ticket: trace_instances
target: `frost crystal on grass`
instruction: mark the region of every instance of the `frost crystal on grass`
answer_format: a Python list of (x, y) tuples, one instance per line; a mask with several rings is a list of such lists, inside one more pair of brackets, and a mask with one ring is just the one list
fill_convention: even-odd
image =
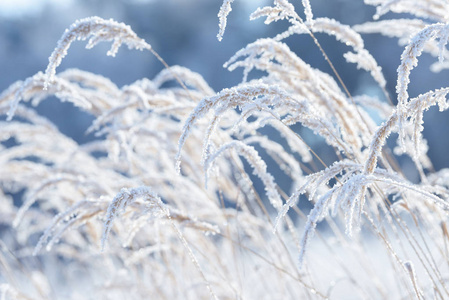
[(217, 38), (220, 42), (222, 40), (227, 24), (227, 17), (232, 10), (231, 4), (232, 4), (234, 0), (224, 0), (218, 14), (219, 22), (219, 33), (217, 34)]
[(148, 187), (144, 186), (130, 189), (124, 188), (115, 196), (107, 210), (103, 233), (101, 240), (101, 248), (104, 249), (109, 234), (112, 228), (113, 222), (120, 214), (125, 211), (126, 207), (139, 199), (145, 200), (145, 212), (157, 218), (165, 217), (169, 216), (169, 210), (158, 196)]
[[(401, 139), (403, 142), (405, 133), (403, 127), (406, 116), (405, 105), (409, 99), (408, 88), (410, 81), (410, 76), (411, 70), (417, 66), (418, 62), (418, 58), (422, 53), (425, 43), (436, 38), (440, 38), (440, 45), (444, 46), (447, 42), (449, 28), (448, 24), (437, 23), (437, 24), (428, 25), (416, 35), (412, 37), (409, 43), (404, 50), (401, 56), (401, 63), (397, 70), (398, 74), (396, 89), (398, 96), (398, 110), (399, 124)], [(440, 47), (440, 60), (442, 60), (442, 53), (443, 47)]]
[(243, 143), (238, 141), (234, 141), (224, 145), (209, 157), (205, 164), (205, 170), (207, 175), (209, 169), (212, 162), (226, 150), (231, 149), (235, 149), (239, 155), (244, 156), (250, 164), (254, 170), (253, 174), (260, 178), (264, 184), (267, 196), (271, 203), (276, 209), (280, 209), (282, 205), (282, 201), (276, 187), (273, 176), (267, 172), (267, 167), (265, 163), (258, 154), (254, 148)]
[(67, 55), (67, 51), (74, 40), (85, 40), (89, 38), (86, 48), (90, 49), (100, 42), (105, 41), (113, 41), (111, 48), (107, 53), (107, 55), (115, 56), (121, 44), (125, 44), (131, 49), (133, 48), (141, 50), (145, 49), (150, 50), (151, 46), (142, 39), (137, 36), (131, 29), (131, 27), (123, 23), (119, 23), (111, 19), (107, 20), (97, 17), (91, 17), (76, 21), (65, 32), (58, 42), (57, 46), (49, 58), (49, 63), (45, 72), (46, 76), (46, 80), (43, 88), (46, 89), (50, 83), (54, 82), (54, 77), (56, 73), (56, 69), (60, 64), (63, 58)]

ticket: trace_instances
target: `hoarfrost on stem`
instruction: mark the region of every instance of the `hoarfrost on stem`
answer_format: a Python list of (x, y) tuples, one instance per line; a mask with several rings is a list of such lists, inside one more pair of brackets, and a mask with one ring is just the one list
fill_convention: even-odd
[(107, 20), (95, 16), (79, 20), (72, 24), (69, 29), (66, 30), (57, 44), (57, 46), (49, 58), (49, 63), (45, 72), (47, 77), (43, 88), (46, 89), (50, 83), (54, 82), (54, 77), (56, 73), (56, 69), (61, 63), (63, 58), (67, 55), (67, 51), (74, 40), (84, 40), (90, 38), (86, 47), (89, 49), (93, 47), (101, 41), (113, 41), (111, 48), (106, 55), (115, 56), (121, 44), (125, 43), (130, 49), (134, 48), (140, 50), (146, 49), (151, 51), (151, 46), (133, 32), (130, 26), (123, 23), (119, 23), (111, 19)]
[(155, 217), (159, 218), (165, 216), (169, 216), (169, 210), (162, 201), (150, 188), (145, 186), (141, 186), (141, 187), (129, 189), (127, 188), (122, 188), (120, 192), (115, 196), (108, 208), (106, 215), (106, 220), (105, 220), (103, 233), (101, 241), (101, 248), (104, 249), (109, 234), (112, 228), (112, 224), (115, 218), (122, 212), (126, 209), (126, 207), (139, 198), (143, 198), (146, 202), (147, 200), (146, 206), (149, 213)]

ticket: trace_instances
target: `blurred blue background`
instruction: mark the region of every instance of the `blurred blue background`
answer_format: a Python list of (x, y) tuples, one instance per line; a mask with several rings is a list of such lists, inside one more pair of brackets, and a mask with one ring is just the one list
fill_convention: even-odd
[[(286, 23), (264, 25), (263, 20), (249, 21), (249, 16), (258, 6), (269, 5), (272, 1), (256, 0), (235, 0), (222, 43), (217, 41), (218, 23), (217, 14), (221, 5), (222, 0), (66, 0), (0, 0), (0, 91), (4, 89), (17, 80), (21, 80), (45, 70), (49, 57), (62, 33), (77, 19), (94, 15), (126, 23), (141, 37), (145, 39), (170, 65), (181, 65), (201, 74), (216, 91), (239, 83), (242, 77), (240, 69), (233, 72), (226, 71), (222, 66), (234, 53), (257, 38), (273, 36), (286, 28)], [(101, 74), (112, 79), (119, 87), (144, 77), (152, 78), (162, 69), (162, 65), (148, 52), (131, 51), (123, 47), (114, 59), (105, 55), (110, 45), (103, 44), (91, 50), (84, 50), (85, 42), (76, 42), (72, 46), (58, 71), (68, 68), (77, 68)], [(368, 74), (357, 70), (355, 65), (348, 65), (341, 56), (350, 49), (336, 42), (334, 38), (319, 34), (318, 38), (353, 95), (364, 94), (376, 95), (383, 98), (380, 90)], [(59, 126), (60, 130), (82, 144), (91, 138), (83, 132), (90, 124), (92, 117), (75, 109), (69, 104), (60, 103), (53, 98), (38, 105), (39, 112), (47, 116)], [(334, 18), (345, 24), (353, 25), (372, 20), (375, 9), (364, 5), (362, 0), (315, 0), (311, 3), (315, 17), (325, 17)], [(430, 149), (429, 153), (437, 170), (449, 166), (447, 151), (449, 144), (447, 134), (449, 127), (449, 115), (432, 109), (424, 115), (425, 136), (429, 142)], [(398, 46), (396, 40), (376, 35), (365, 35), (365, 45), (382, 67), (388, 83), (387, 89), (395, 100), (396, 71), (403, 48)], [(412, 72), (410, 91), (412, 97), (432, 89), (448, 86), (448, 71), (437, 74), (428, 71), (428, 66), (436, 60), (424, 54), (420, 59), (418, 67)], [(329, 73), (330, 68), (308, 36), (296, 36), (286, 40), (292, 50), (311, 65)], [(296, 5), (298, 13), (302, 15), (301, 0), (290, 1)], [(417, 174), (410, 166), (411, 178)], [(410, 164), (403, 161), (406, 171)], [(389, 13), (386, 18), (395, 17)]]

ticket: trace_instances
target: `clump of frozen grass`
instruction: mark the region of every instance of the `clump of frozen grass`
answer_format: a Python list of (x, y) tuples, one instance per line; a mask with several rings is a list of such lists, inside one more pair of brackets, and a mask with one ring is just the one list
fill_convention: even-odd
[[(8, 122), (0, 122), (0, 193), (2, 225), (14, 229), (1, 245), (0, 258), (2, 265), (0, 290), (2, 298), (50, 298), (60, 294), (48, 288), (58, 261), (68, 263), (57, 282), (76, 300), (80, 290), (78, 274), (95, 279), (88, 293), (108, 298), (120, 298), (119, 290), (135, 298), (278, 298), (341, 299), (347, 296), (376, 299), (429, 298), (446, 299), (449, 295), (446, 280), (449, 268), (439, 262), (447, 260), (449, 176), (446, 169), (435, 171), (427, 154), (428, 146), (423, 134), (424, 112), (434, 105), (446, 111), (448, 87), (428, 91), (414, 97), (409, 97), (410, 75), (423, 52), (439, 58), (431, 69), (441, 71), (448, 66), (446, 46), (448, 38), (447, 5), (442, 2), (365, 0), (378, 8), (374, 20), (390, 12), (412, 14), (410, 19), (381, 20), (353, 26), (328, 18), (315, 18), (309, 1), (302, 0), (300, 9), (286, 0), (275, 0), (273, 5), (259, 8), (251, 15), (251, 19), (265, 18), (265, 24), (287, 20), (289, 27), (275, 37), (260, 39), (242, 48), (224, 66), (231, 71), (243, 68), (242, 83), (215, 93), (200, 75), (180, 66), (169, 67), (157, 53), (126, 24), (94, 17), (78, 20), (64, 33), (52, 54), (46, 71), (12, 85), (0, 95), (0, 112), (7, 115)], [(108, 55), (114, 55), (122, 43), (133, 49), (148, 50), (166, 66), (154, 79), (145, 78), (120, 88), (105, 77), (76, 69), (55, 73), (72, 42), (89, 38), (88, 49), (103, 41), (113, 42)], [(391, 98), (381, 67), (366, 48), (361, 33), (376, 33), (397, 38), (404, 49), (398, 69), (396, 89), (397, 106), (368, 95), (352, 96), (315, 35), (324, 32), (349, 48), (344, 58), (372, 76), (387, 100)], [(79, 145), (63, 134), (51, 123), (20, 101), (37, 105), (51, 95), (70, 102), (96, 118), (88, 131), (100, 138), (84, 145)], [(288, 47), (287, 38), (304, 38), (304, 34), (312, 39), (332, 70), (331, 75), (311, 66)], [(399, 133), (399, 146), (412, 160), (420, 176), (419, 182), (412, 182), (396, 163), (392, 151), (384, 151), (391, 133)], [(302, 128), (308, 129), (336, 154), (334, 162), (327, 164), (309, 144)], [(218, 40), (222, 40), (233, 1), (225, 0), (220, 8)], [(21, 207), (17, 208), (9, 195), (24, 191)], [(42, 267), (29, 263), (33, 256), (39, 256)], [(306, 215), (301, 204), (310, 201), (311, 209)], [(368, 109), (376, 111), (382, 122), (378, 124)], [(263, 75), (253, 80), (252, 70), (263, 71)], [(169, 80), (179, 84), (168, 88), (163, 87)], [(328, 230), (319, 229), (320, 222), (327, 224)], [(267, 128), (275, 133), (267, 136)], [(23, 283), (24, 275), (31, 279)]]

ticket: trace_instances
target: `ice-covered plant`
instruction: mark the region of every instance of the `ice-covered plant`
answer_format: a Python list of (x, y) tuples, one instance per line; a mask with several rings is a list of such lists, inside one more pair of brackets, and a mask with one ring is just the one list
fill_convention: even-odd
[[(0, 179), (1, 223), (8, 229), (9, 239), (1, 242), (1, 297), (7, 299), (87, 298), (172, 299), (344, 299), (349, 296), (358, 299), (448, 298), (448, 218), (449, 176), (446, 168), (435, 172), (427, 153), (428, 147), (423, 134), (423, 113), (434, 105), (446, 111), (449, 87), (431, 90), (414, 97), (409, 97), (410, 75), (423, 52), (439, 58), (432, 71), (441, 71), (448, 67), (446, 46), (449, 35), (449, 5), (444, 1), (364, 0), (378, 9), (373, 22), (351, 26), (329, 18), (315, 18), (310, 1), (291, 3), (286, 0), (275, 0), (272, 5), (258, 8), (250, 19), (265, 18), (265, 23), (286, 21), (289, 28), (273, 37), (259, 39), (245, 46), (223, 65), (231, 71), (242, 67), (243, 77), (241, 84), (215, 92), (199, 74), (179, 66), (168, 66), (159, 54), (124, 23), (93, 17), (76, 21), (61, 37), (45, 71), (13, 84), (0, 95), (0, 112), (8, 117), (0, 124)], [(121, 88), (103, 76), (75, 69), (55, 72), (73, 41), (87, 39), (89, 49), (100, 42), (113, 42), (108, 55), (114, 55), (122, 43), (132, 49), (149, 50), (165, 67), (154, 79), (144, 78)], [(70, 102), (96, 118), (88, 130), (99, 138), (81, 146), (60, 132), (57, 127), (24, 102), (36, 105), (51, 96)], [(331, 36), (351, 49), (343, 55), (347, 62), (369, 73), (383, 92), (383, 98), (351, 94), (316, 35), (323, 33)], [(382, 69), (365, 46), (361, 34), (378, 33), (397, 38), (404, 49), (398, 68), (395, 95), (388, 92)], [(328, 74), (302, 60), (286, 43), (287, 38), (311, 38), (332, 71)], [(297, 128), (307, 128), (335, 153), (335, 160), (327, 165)], [(395, 161), (398, 155), (409, 155), (421, 179), (412, 182)], [(219, 12), (219, 41), (223, 38), (233, 0), (224, 0)], [(388, 12), (409, 14), (409, 19), (377, 20)], [(387, 152), (390, 133), (398, 133), (398, 148)], [(312, 204), (309, 212), (299, 203), (307, 200)]]

